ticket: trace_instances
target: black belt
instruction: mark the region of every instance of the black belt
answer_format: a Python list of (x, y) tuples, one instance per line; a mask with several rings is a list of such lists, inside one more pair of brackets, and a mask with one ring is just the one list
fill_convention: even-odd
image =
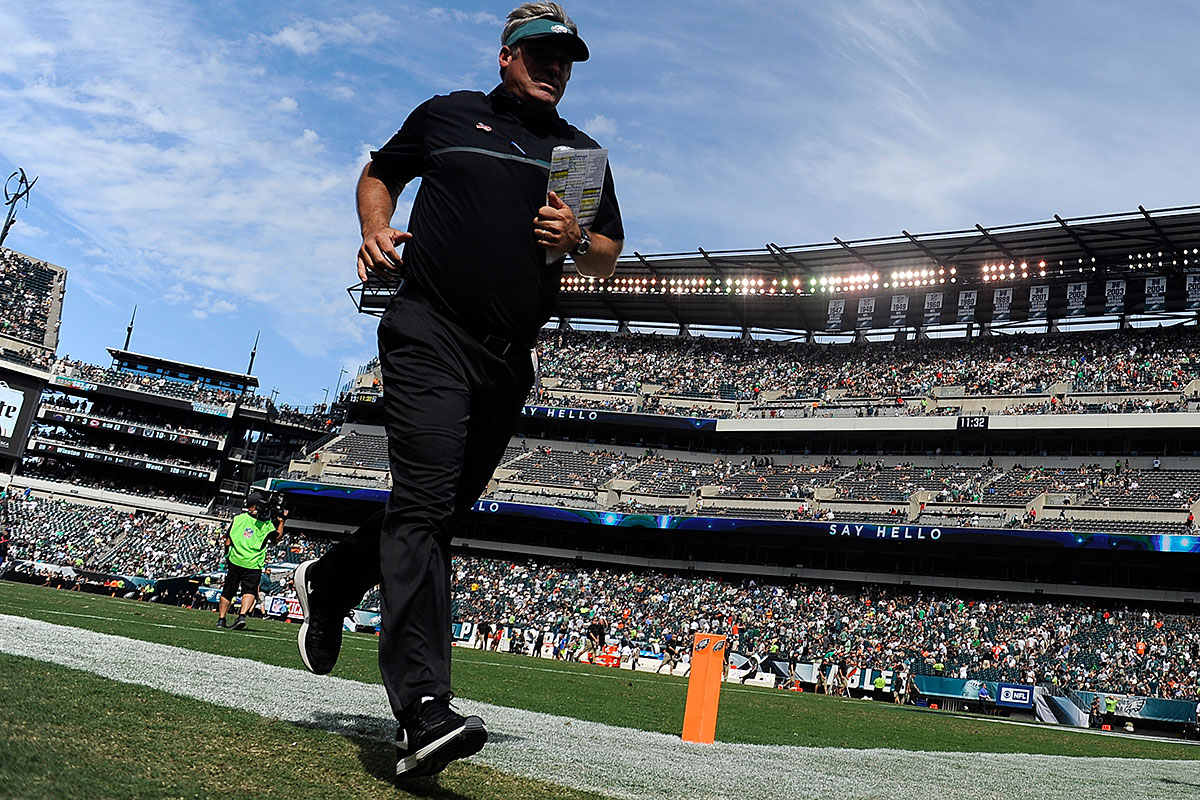
[(483, 332), (464, 322), (461, 317), (436, 300), (419, 286), (409, 280), (405, 280), (397, 291), (397, 294), (426, 306), (456, 325), (476, 340), (488, 351), (500, 357), (504, 357), (515, 351), (530, 351), (534, 346), (532, 342), (519, 342)]

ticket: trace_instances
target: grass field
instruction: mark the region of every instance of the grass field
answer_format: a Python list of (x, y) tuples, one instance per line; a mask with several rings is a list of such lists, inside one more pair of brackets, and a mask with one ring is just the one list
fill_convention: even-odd
[[(387, 741), (332, 733), (106, 679), (85, 672), (0, 653), (0, 790), (0, 797), (192, 797), (218, 792), (225, 796), (327, 797), (333, 785), (341, 796), (507, 798), (604, 796), (548, 785), (473, 762), (453, 765), (439, 781), (398, 789), (391, 783), (392, 751)], [(894, 707), (887, 704), (727, 685), (722, 694), (717, 741), (839, 749), (958, 753), (1027, 754), (1157, 760), (1200, 759), (1200, 749), (1180, 743), (1094, 735), (1048, 726), (998, 724), (995, 720)], [(483, 703), (677, 736), (682, 720), (686, 680), (478, 651), (454, 651), (454, 684), (459, 696)], [(0, 613), (293, 669), (298, 668), (294, 625), (256, 620), (243, 632), (218, 632), (209, 613), (0, 582)], [(378, 683), (374, 636), (348, 635), (335, 675), (355, 682)], [(271, 776), (271, 791), (265, 796), (259, 781), (264, 773)]]

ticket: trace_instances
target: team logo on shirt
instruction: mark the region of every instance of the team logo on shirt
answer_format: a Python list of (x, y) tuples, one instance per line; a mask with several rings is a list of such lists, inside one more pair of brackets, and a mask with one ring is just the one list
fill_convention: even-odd
[(251, 527), (246, 527), (243, 531), (243, 538), (249, 539), (253, 537), (254, 533), (254, 529)]
[(488, 132), (492, 132), (492, 127), (481, 122), (476, 124), (476, 128), (483, 131)]

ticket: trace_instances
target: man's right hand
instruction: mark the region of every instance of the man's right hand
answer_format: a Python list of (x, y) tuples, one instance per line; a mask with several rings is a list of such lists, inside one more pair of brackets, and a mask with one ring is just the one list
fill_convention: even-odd
[(390, 281), (396, 281), (403, 277), (403, 263), (396, 247), (412, 239), (412, 234), (385, 226), (365, 234), (357, 256), (357, 269), (359, 278), (366, 283), (368, 279), (368, 272), (373, 273), (375, 277)]

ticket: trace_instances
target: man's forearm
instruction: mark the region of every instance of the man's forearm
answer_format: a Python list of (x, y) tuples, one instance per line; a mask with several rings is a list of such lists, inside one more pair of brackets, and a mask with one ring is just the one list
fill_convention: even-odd
[(607, 278), (614, 273), (617, 260), (621, 252), (623, 240), (615, 240), (597, 233), (590, 233), (591, 245), (587, 253), (582, 255), (573, 255), (572, 259), (576, 269), (581, 275), (599, 278)]
[(400, 189), (393, 191), (377, 174), (373, 162), (368, 162), (364, 169), (357, 186), (356, 196), (358, 217), (360, 222), (360, 229), (364, 237), (370, 232), (389, 225), (395, 211)]

